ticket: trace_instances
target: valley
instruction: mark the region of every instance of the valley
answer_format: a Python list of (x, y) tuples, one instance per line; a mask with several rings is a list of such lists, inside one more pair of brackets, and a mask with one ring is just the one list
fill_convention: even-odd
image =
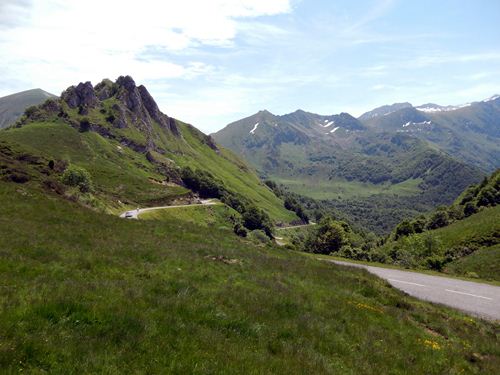
[(500, 2), (452, 0), (434, 2), (383, 0), (208, 0), (154, 1), (0, 0), (0, 374), (272, 375), (499, 375), (500, 363)]
[[(307, 158), (293, 142), (296, 136), (306, 145), (318, 136), (301, 139), (302, 129), (291, 125), (286, 137), (289, 156), (283, 163), (292, 175), (304, 176), (301, 181), (275, 171), (276, 182), (260, 180), (256, 172), (243, 159), (188, 124), (161, 113), (144, 86), (136, 86), (131, 77), (121, 77), (115, 82), (106, 80), (95, 86), (87, 82), (68, 88), (59, 99), (52, 99), (26, 111), (16, 124), (0, 132), (0, 238), (1, 254), (0, 279), (1, 331), (5, 333), (0, 350), (0, 366), (6, 370), (62, 372), (185, 372), (197, 367), (201, 372), (288, 372), (291, 365), (299, 373), (359, 372), (368, 374), (383, 371), (441, 373), (444, 369), (495, 374), (500, 356), (496, 342), (497, 324), (491, 316), (471, 317), (457, 309), (414, 299), (369, 273), (307, 257), (296, 250), (325, 252), (353, 259), (365, 257), (377, 261), (398, 242), (385, 241), (363, 228), (361, 221), (351, 224), (329, 218), (338, 208), (293, 192), (346, 203), (383, 196), (390, 200), (443, 193), (452, 180), (460, 183), (446, 197), (476, 202), (478, 212), (437, 230), (442, 242), (462, 244), (477, 241), (477, 236), (497, 238), (497, 206), (482, 208), (484, 192), (497, 188), (495, 176), (455, 198), (464, 183), (478, 180), (484, 175), (407, 136), (370, 135), (376, 144), (368, 147), (357, 135), (345, 139), (358, 149), (353, 161), (341, 151), (328, 155), (326, 142), (311, 175), (306, 174)], [(484, 241), (472, 254), (447, 263), (442, 272), (496, 281), (496, 243), (490, 249)], [(333, 157), (343, 168), (336, 172), (325, 168)], [(379, 165), (365, 172), (370, 155), (374, 155)], [(390, 160), (393, 154), (406, 157), (406, 166)], [(340, 119), (356, 130), (358, 123), (345, 115)], [(389, 174), (382, 167), (386, 161), (396, 164)], [(338, 176), (324, 182), (315, 178), (334, 173)], [(447, 183), (431, 188), (430, 183), (441, 178)], [(431, 199), (422, 209), (438, 204)], [(134, 220), (119, 218), (130, 212)], [(412, 206), (407, 215), (421, 211)], [(348, 176), (357, 170), (358, 181)], [(448, 230), (460, 233), (447, 238)]]

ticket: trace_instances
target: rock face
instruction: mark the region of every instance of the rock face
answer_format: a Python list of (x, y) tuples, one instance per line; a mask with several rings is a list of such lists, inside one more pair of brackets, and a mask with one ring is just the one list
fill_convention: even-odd
[(118, 88), (118, 92), (117, 96), (132, 114), (132, 118), (134, 122), (139, 122), (148, 129), (152, 129), (152, 121), (154, 121), (164, 128), (170, 131), (176, 136), (180, 136), (175, 120), (162, 113), (159, 109), (158, 106), (144, 85), (137, 87), (133, 79), (129, 76), (120, 76), (116, 82)]
[(99, 101), (95, 94), (93, 86), (89, 81), (84, 83), (79, 83), (76, 87), (72, 86), (67, 89), (61, 96), (61, 99), (67, 103), (70, 108), (82, 108), (84, 112), (88, 112), (88, 108), (95, 108)]

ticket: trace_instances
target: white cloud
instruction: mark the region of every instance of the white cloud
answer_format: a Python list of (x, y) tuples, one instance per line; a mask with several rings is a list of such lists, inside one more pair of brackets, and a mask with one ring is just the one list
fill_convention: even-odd
[[(68, 85), (84, 80), (97, 81), (105, 77), (113, 78), (121, 74), (130, 74), (139, 81), (170, 78), (191, 78), (212, 72), (213, 67), (198, 61), (176, 63), (158, 58), (150, 59), (143, 53), (149, 48), (153, 47), (166, 51), (173, 52), (205, 45), (224, 47), (231, 46), (238, 32), (238, 23), (244, 18), (278, 14), (290, 11), (290, 0), (199, 0), (167, 1), (144, 0), (140, 2), (125, 0), (24, 0), (20, 1), (2, 0), (0, 4), (0, 80), (4, 81), (0, 95), (21, 89), (39, 87), (58, 93)], [(15, 87), (5, 87), (6, 82)]]

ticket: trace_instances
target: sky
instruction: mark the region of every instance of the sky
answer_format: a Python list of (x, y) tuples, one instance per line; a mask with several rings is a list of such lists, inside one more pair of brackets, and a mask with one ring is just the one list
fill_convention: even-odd
[(446, 105), (482, 100), (500, 92), (500, 1), (496, 0), (256, 0), (105, 0), (0, 0), (0, 96), (38, 87), (58, 95), (69, 86), (86, 80), (96, 84), (104, 78), (115, 79), (121, 75), (131, 75), (137, 83), (147, 87), (164, 113), (192, 124), (207, 133), (217, 131), (229, 123), (264, 109), (276, 114), (288, 113), (300, 109), (325, 115), (347, 112), (357, 116), (377, 106), (406, 101), (418, 105), (430, 102)]

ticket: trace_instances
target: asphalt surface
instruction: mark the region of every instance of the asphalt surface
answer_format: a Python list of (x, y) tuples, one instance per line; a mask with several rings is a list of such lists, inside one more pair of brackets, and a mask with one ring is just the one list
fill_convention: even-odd
[(195, 204), (180, 205), (164, 206), (153, 207), (145, 208), (140, 209), (142, 208), (127, 211), (121, 214), (120, 215), (121, 218), (134, 219), (138, 219), (138, 216), (142, 213), (149, 211), (157, 210), (174, 208), (198, 206), (206, 206), (219, 204), (215, 201), (211, 200), (202, 200), (201, 203)]
[(393, 286), (405, 292), (410, 295), (420, 299), (453, 307), (473, 315), (492, 320), (496, 320), (500, 321), (500, 287), (491, 285), (438, 276), (429, 275), (420, 273), (365, 265), (341, 261), (331, 260), (327, 260), (336, 264), (353, 267), (363, 268), (376, 275), (386, 280)]

